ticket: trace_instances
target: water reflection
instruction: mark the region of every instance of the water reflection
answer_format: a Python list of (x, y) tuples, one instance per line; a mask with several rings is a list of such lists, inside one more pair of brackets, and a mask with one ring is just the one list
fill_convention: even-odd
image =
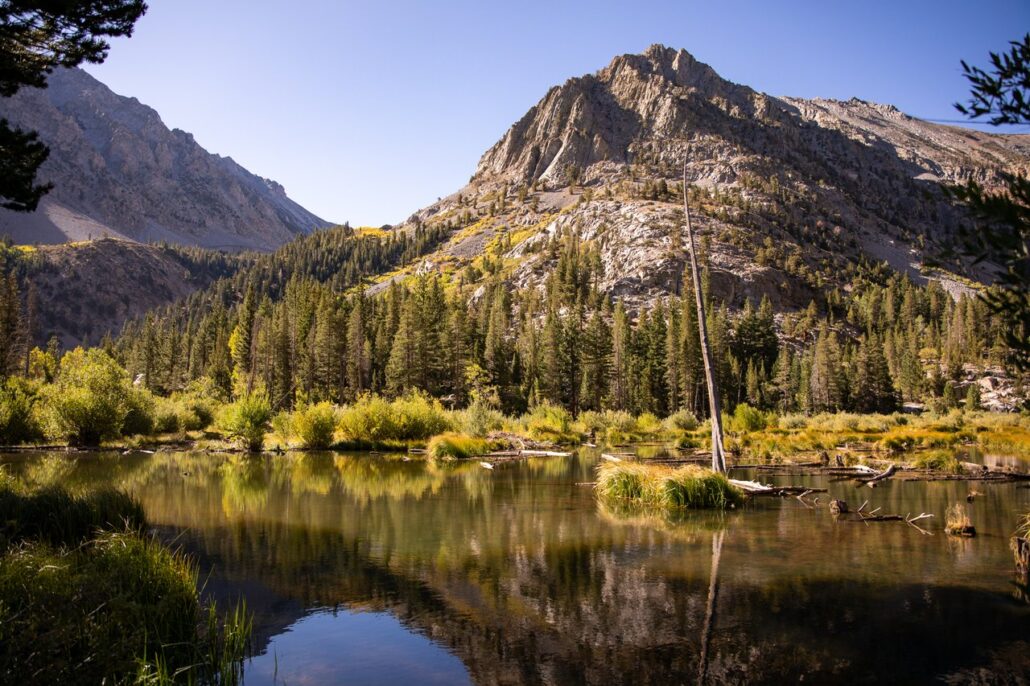
[[(284, 680), (375, 682), (390, 665), (484, 683), (654, 683), (705, 682), (884, 681), (903, 683), (1030, 674), (1021, 642), (1030, 632), (1030, 606), (1013, 591), (1007, 539), (1018, 512), (1030, 509), (1030, 490), (985, 483), (970, 510), (979, 538), (959, 541), (940, 534), (944, 512), (950, 503), (965, 500), (969, 485), (960, 482), (890, 483), (876, 489), (812, 480), (857, 505), (863, 500), (892, 513), (934, 512), (928, 537), (901, 523), (835, 522), (826, 511), (827, 495), (814, 511), (792, 499), (759, 501), (738, 512), (660, 517), (598, 506), (591, 495), (594, 458), (546, 458), (482, 469), (476, 462), (455, 463), (324, 453), (253, 457), (161, 453), (156, 455), (89, 455), (54, 466), (27, 456), (9, 456), (13, 469), (85, 488), (113, 482), (137, 493), (158, 529), (194, 554), (207, 574), (207, 593), (229, 598), (243, 594), (255, 611), (259, 657), (252, 664), (249, 683), (269, 683), (275, 662)], [(468, 672), (451, 671), (457, 657)]]

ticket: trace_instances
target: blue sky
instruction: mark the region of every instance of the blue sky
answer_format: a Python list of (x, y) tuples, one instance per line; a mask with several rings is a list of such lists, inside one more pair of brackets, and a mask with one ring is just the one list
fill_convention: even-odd
[(356, 2), (348, 0), (148, 0), (150, 8), (131, 39), (115, 40), (107, 62), (87, 69), (120, 94), (133, 96), (158, 110), (167, 125), (189, 131), (209, 151), (230, 156), (255, 173), (281, 181), (292, 198), (326, 219), (358, 225), (392, 223), (466, 183), (481, 154), (553, 85), (604, 66), (617, 54), (640, 52), (653, 42), (686, 49), (726, 78), (774, 95), (863, 99), (894, 104), (912, 115), (956, 120), (951, 104), (969, 93), (958, 60), (984, 64), (989, 50), (1000, 50), (1030, 28), (1030, 1), (967, 2), (901, 0), (854, 3), (709, 1), (536, 2), (446, 1)]

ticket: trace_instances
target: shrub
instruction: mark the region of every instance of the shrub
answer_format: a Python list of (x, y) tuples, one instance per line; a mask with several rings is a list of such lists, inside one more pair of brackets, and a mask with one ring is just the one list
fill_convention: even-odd
[(340, 413), (339, 426), (346, 436), (353, 440), (375, 442), (395, 439), (398, 432), (391, 405), (388, 401), (378, 396), (370, 395), (364, 395), (352, 404), (343, 408)]
[(534, 439), (552, 441), (560, 443), (574, 440), (571, 427), (572, 417), (566, 409), (548, 402), (544, 402), (534, 407), (523, 419), (530, 437)]
[(55, 382), (43, 388), (40, 397), (47, 434), (55, 438), (66, 440), (75, 445), (96, 446), (103, 440), (117, 437), (121, 432), (126, 417), (133, 406), (133, 389), (128, 374), (105, 352), (99, 349), (84, 350), (77, 347), (63, 356)]
[(130, 391), (128, 397), (128, 409), (122, 424), (121, 433), (126, 436), (137, 435), (150, 435), (156, 432), (156, 412), (157, 400), (147, 389), (133, 387)]
[(427, 447), (427, 453), (430, 457), (440, 459), (463, 459), (485, 454), (490, 452), (491, 446), (489, 442), (482, 438), (453, 433), (445, 433), (433, 437)]
[(682, 432), (688, 432), (696, 430), (699, 424), (698, 420), (692, 413), (685, 409), (681, 409), (666, 418), (665, 423), (670, 430)]
[(673, 469), (665, 466), (634, 463), (607, 463), (600, 465), (595, 490), (601, 500), (627, 503), (647, 509), (723, 509), (735, 506), (743, 501), (743, 494), (731, 485), (725, 476), (693, 465)]
[(43, 437), (35, 412), (36, 397), (32, 385), (24, 379), (10, 378), (0, 388), (0, 444), (12, 445), (36, 441)]
[(760, 431), (766, 428), (767, 422), (765, 414), (759, 410), (745, 403), (742, 403), (736, 406), (733, 417), (733, 426), (737, 431), (746, 432)]
[(492, 431), (500, 430), (504, 422), (504, 415), (482, 399), (476, 398), (463, 410), (455, 413), (456, 427), (466, 434), (479, 437), (484, 437)]
[(391, 403), (397, 434), (395, 438), (402, 440), (424, 440), (441, 433), (451, 428), (451, 422), (440, 402), (423, 393), (415, 391), (396, 399)]
[(292, 416), (292, 424), (293, 434), (300, 438), (302, 444), (305, 448), (316, 449), (325, 449), (332, 445), (337, 422), (337, 410), (329, 401), (305, 406), (295, 411)]
[(244, 397), (224, 407), (219, 417), (218, 424), (229, 438), (240, 441), (249, 450), (253, 452), (260, 451), (263, 445), (264, 436), (267, 430), (272, 413), (268, 398), (263, 394), (256, 393)]
[(635, 419), (635, 433), (642, 436), (653, 436), (662, 430), (662, 422), (652, 413), (648, 412), (644, 412)]

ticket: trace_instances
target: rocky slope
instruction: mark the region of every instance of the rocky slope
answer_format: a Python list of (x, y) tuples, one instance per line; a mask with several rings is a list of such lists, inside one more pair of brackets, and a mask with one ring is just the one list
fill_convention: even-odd
[(167, 129), (157, 112), (134, 99), (119, 96), (82, 70), (61, 70), (51, 75), (47, 89), (23, 89), (15, 97), (0, 99), (0, 115), (20, 127), (39, 131), (42, 139), (52, 149), (39, 177), (56, 185), (34, 214), (27, 215), (0, 210), (0, 234), (11, 236), (17, 242), (47, 244), (107, 235), (141, 241), (166, 241), (182, 244), (234, 250), (245, 249), (267, 250), (328, 223), (289, 199), (281, 185), (248, 172), (230, 158), (207, 153), (188, 132)]
[(37, 320), (32, 333), (33, 344), (41, 345), (55, 335), (66, 349), (81, 344), (99, 344), (106, 334), (117, 335), (125, 321), (176, 301), (253, 261), (254, 253), (236, 255), (213, 251), (142, 244), (118, 239), (100, 239), (91, 241), (47, 246), (13, 248), (17, 255), (17, 271), (21, 276), (26, 302), (34, 296)]
[[(827, 286), (844, 284), (863, 263), (884, 262), (920, 281), (939, 277), (954, 291), (970, 287), (968, 282), (926, 269), (924, 259), (969, 217), (943, 194), (940, 183), (974, 178), (991, 187), (999, 182), (999, 171), (1030, 171), (1030, 136), (989, 134), (920, 121), (886, 105), (773, 97), (727, 81), (686, 52), (653, 45), (644, 54), (618, 56), (604, 69), (553, 88), (483, 156), (468, 187), (411, 216), (407, 224), (449, 221), (463, 225), (448, 245), (421, 267), (451, 272), (477, 261), (485, 248), (500, 257), (513, 285), (540, 285), (552, 266), (545, 251), (537, 250), (549, 234), (574, 229), (600, 247), (607, 292), (624, 297), (631, 306), (668, 293), (684, 266), (684, 252), (671, 250), (682, 217), (679, 180), (685, 163), (697, 225), (711, 254), (713, 287), (733, 304), (767, 295), (782, 309), (802, 307)], [(988, 273), (968, 274), (983, 280)]]

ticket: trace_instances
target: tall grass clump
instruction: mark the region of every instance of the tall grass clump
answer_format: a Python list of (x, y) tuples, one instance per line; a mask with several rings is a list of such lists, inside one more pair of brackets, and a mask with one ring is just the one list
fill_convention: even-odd
[(21, 544), (0, 558), (0, 683), (100, 683), (126, 683), (141, 675), (175, 674), (177, 683), (238, 684), (250, 625), (245, 613), (230, 615), (227, 622), (212, 624), (204, 614), (197, 588), (197, 567), (180, 555), (172, 553), (157, 541), (128, 532), (99, 533), (88, 545), (71, 548), (55, 548), (39, 542)]
[(218, 426), (229, 438), (238, 441), (248, 450), (252, 452), (260, 451), (263, 446), (264, 437), (272, 417), (272, 412), (267, 395), (255, 393), (243, 397), (236, 401), (225, 406), (220, 413), (218, 420)]
[(950, 473), (958, 473), (962, 471), (959, 461), (955, 455), (950, 451), (936, 450), (918, 454), (913, 464), (916, 468), (947, 472)]
[(599, 498), (605, 501), (637, 505), (643, 508), (670, 509), (727, 509), (743, 502), (743, 493), (731, 485), (725, 476), (693, 465), (676, 468), (635, 463), (606, 464), (600, 465), (595, 490)]
[(291, 427), (293, 434), (299, 438), (303, 447), (311, 449), (326, 449), (332, 445), (337, 423), (337, 410), (329, 401), (315, 404), (310, 404), (296, 410), (291, 416)]
[(104, 489), (81, 495), (73, 495), (63, 488), (51, 486), (31, 492), (8, 479), (0, 488), (0, 521), (5, 524), (0, 536), (0, 550), (26, 540), (42, 541), (56, 546), (60, 545), (75, 546), (100, 530), (124, 530), (141, 531), (146, 525), (144, 511), (139, 502), (122, 491), (111, 489)]
[(966, 508), (960, 503), (955, 503), (950, 506), (946, 512), (945, 523), (945, 529), (949, 534), (956, 535), (975, 535), (975, 530), (969, 517)]
[(483, 438), (454, 433), (445, 433), (433, 437), (427, 447), (428, 457), (440, 459), (464, 459), (485, 454), (491, 451), (491, 443)]

